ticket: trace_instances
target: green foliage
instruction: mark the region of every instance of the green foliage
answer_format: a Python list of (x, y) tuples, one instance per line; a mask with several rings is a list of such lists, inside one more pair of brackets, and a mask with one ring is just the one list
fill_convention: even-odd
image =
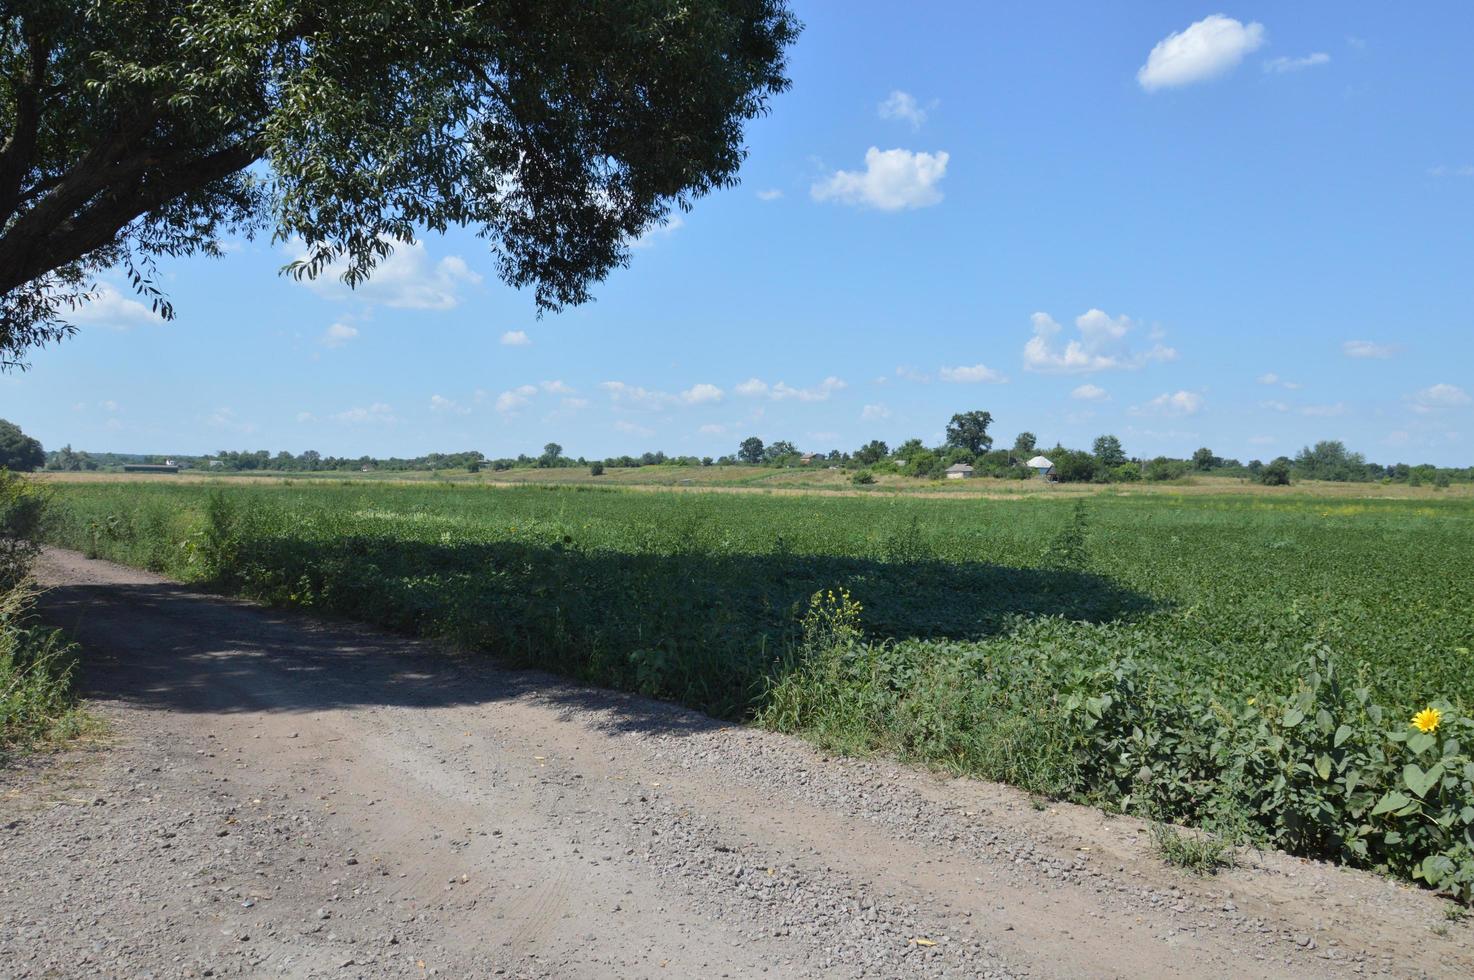
[(590, 474), (593, 476), (602, 476), (605, 471), (604, 463), (596, 461), (590, 465)]
[[(41, 444), (34, 438), (25, 435), (17, 425), (5, 419), (0, 419), (0, 468), (16, 472), (29, 472), (40, 468), (45, 464), (46, 456)], [(0, 346), (0, 357), (3, 357), (3, 346)], [(3, 330), (3, 321), (0, 321), (0, 330)]]
[(734, 183), (745, 152), (742, 129), (788, 86), (784, 56), (801, 28), (781, 0), (596, 3), (463, 4), (436, 0), (281, 0), (247, 4), (210, 0), (34, 0), (0, 7), (0, 117), (7, 137), (0, 149), (0, 364), (15, 364), (27, 348), (66, 336), (66, 313), (86, 292), (89, 273), (121, 263), (139, 292), (170, 316), (151, 263), (158, 256), (219, 252), (223, 234), (268, 229), (279, 239), (307, 243), (293, 275), (337, 273), (356, 286), (392, 248), (426, 228), (469, 227), (491, 242), (504, 281), (532, 288), (544, 309), (585, 301), (591, 284), (628, 259), (630, 242), (697, 197)]
[(851, 481), (853, 484), (863, 486), (873, 485), (876, 481), (874, 475), (868, 470), (862, 470), (854, 474)]
[(1291, 467), (1290, 462), (1286, 457), (1280, 456), (1262, 468), (1258, 476), (1258, 481), (1262, 484), (1268, 486), (1289, 486), (1291, 482)]
[(765, 447), (762, 439), (755, 436), (744, 439), (741, 443), (737, 454), (739, 459), (751, 465), (757, 465), (764, 461), (765, 455)]
[(1107, 434), (1099, 437), (1095, 440), (1092, 449), (1093, 454), (1102, 468), (1113, 469), (1127, 463), (1127, 457), (1120, 441), (1116, 436)]
[(0, 593), (20, 585), (28, 573), (31, 564), (39, 549), (39, 543), (46, 517), (49, 496), (42, 486), (0, 468)]
[(1218, 870), (1232, 867), (1234, 863), (1232, 843), (1217, 835), (1204, 833), (1185, 833), (1173, 826), (1159, 823), (1153, 828), (1153, 840), (1159, 855), (1171, 865), (1201, 876), (1214, 875)]
[(994, 442), (987, 431), (992, 421), (991, 413), (984, 411), (971, 411), (953, 415), (946, 428), (947, 446), (963, 449), (974, 455), (988, 451)]
[[(1016, 501), (630, 493), (609, 490), (368, 485), (209, 488), (188, 485), (60, 484), (54, 539), (78, 548), (94, 539), (101, 553), (263, 599), (327, 611), (458, 643), (595, 682), (677, 699), (722, 716), (755, 719), (851, 751), (887, 750), (949, 769), (1168, 822), (1204, 828), (1222, 841), (1259, 843), (1399, 875), (1466, 899), (1470, 897), (1474, 675), (1470, 670), (1474, 508), (1466, 499), (1329, 501), (1292, 493), (1237, 497), (1134, 495)], [(844, 589), (856, 605), (854, 632), (824, 636), (807, 621), (816, 592)], [(1443, 713), (1430, 733), (1410, 727), (1414, 713), (1432, 705)]]
[(1020, 433), (1015, 440), (1013, 450), (1014, 454), (1025, 460), (1036, 452), (1037, 438), (1034, 433), (1026, 431)]
[(1079, 482), (1090, 482), (1096, 479), (1098, 474), (1097, 458), (1089, 453), (1056, 447), (1050, 454), (1049, 458), (1053, 461), (1055, 477), (1062, 483)]
[(872, 465), (886, 458), (890, 453), (886, 443), (880, 440), (872, 440), (855, 452), (854, 458), (856, 462), (863, 466)]

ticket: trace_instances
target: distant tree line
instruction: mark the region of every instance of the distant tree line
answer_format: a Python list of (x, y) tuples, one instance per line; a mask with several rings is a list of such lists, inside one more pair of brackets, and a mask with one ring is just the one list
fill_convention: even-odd
[(592, 460), (567, 456), (559, 443), (546, 443), (541, 454), (490, 459), (477, 451), (433, 453), (415, 457), (339, 457), (308, 450), (301, 453), (223, 450), (211, 456), (75, 452), (69, 445), (45, 454), (40, 444), (12, 423), (0, 419), (0, 467), (21, 471), (37, 469), (76, 471), (115, 469), (125, 464), (174, 462), (184, 467), (233, 472), (344, 472), (365, 470), (498, 472), (516, 469), (587, 467), (598, 476), (607, 470), (654, 466), (819, 466), (852, 471), (858, 482), (873, 482), (879, 475), (894, 474), (920, 479), (937, 479), (958, 462), (972, 466), (975, 476), (1020, 480), (1038, 477), (1027, 461), (1040, 454), (1053, 463), (1052, 479), (1072, 483), (1172, 482), (1207, 473), (1237, 477), (1270, 485), (1286, 485), (1298, 480), (1443, 486), (1474, 480), (1474, 467), (1371, 463), (1339, 441), (1320, 441), (1291, 457), (1244, 461), (1219, 456), (1206, 446), (1185, 457), (1131, 457), (1118, 437), (1105, 433), (1094, 440), (1089, 450), (1056, 445), (1042, 449), (1034, 432), (1020, 432), (1009, 449), (994, 448), (989, 411), (970, 411), (951, 416), (942, 445), (929, 446), (920, 438), (909, 439), (893, 448), (881, 440), (870, 440), (853, 451), (802, 452), (793, 441), (780, 439), (769, 443), (755, 435), (742, 440), (733, 454), (719, 457), (673, 456), (657, 451)]

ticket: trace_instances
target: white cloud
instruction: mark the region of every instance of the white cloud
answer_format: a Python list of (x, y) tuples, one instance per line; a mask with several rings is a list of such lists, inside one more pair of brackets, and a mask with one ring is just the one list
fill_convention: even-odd
[(758, 199), (764, 202), (770, 202), (780, 199), (784, 196), (784, 192), (780, 189), (773, 188), (771, 189), (763, 189), (756, 192)]
[(737, 394), (747, 397), (765, 397), (775, 400), (796, 400), (810, 402), (827, 400), (833, 393), (848, 387), (845, 381), (833, 376), (826, 378), (816, 386), (808, 388), (797, 388), (781, 381), (771, 385), (758, 378), (751, 378), (735, 386), (734, 390)]
[(1093, 401), (1105, 400), (1109, 395), (1104, 388), (1088, 383), (1079, 386), (1072, 390), (1071, 397), (1078, 400)]
[(337, 348), (359, 336), (359, 332), (357, 328), (339, 321), (332, 324), (328, 327), (320, 341), (323, 346), (330, 348)]
[(654, 430), (626, 420), (621, 419), (614, 422), (613, 427), (617, 430), (624, 433), (648, 438), (655, 434)]
[(297, 423), (313, 423), (318, 421), (314, 413), (306, 411), (302, 411), (297, 414), (296, 419)]
[(1000, 372), (988, 367), (982, 363), (970, 366), (944, 367), (939, 370), (939, 376), (942, 381), (952, 383), (1005, 383), (1008, 379)]
[(1347, 414), (1348, 408), (1345, 403), (1339, 402), (1334, 404), (1324, 405), (1310, 405), (1302, 406), (1299, 410), (1302, 415), (1309, 417), (1339, 417)]
[(1163, 393), (1145, 404), (1132, 408), (1133, 414), (1186, 415), (1194, 415), (1202, 408), (1203, 399), (1200, 394), (1185, 390), (1179, 390), (1171, 393)]
[(1428, 169), (1428, 175), (1435, 177), (1462, 177), (1467, 178), (1474, 177), (1474, 164), (1454, 165), (1440, 164)]
[(927, 111), (920, 106), (912, 95), (900, 90), (893, 90), (887, 98), (876, 107), (880, 119), (909, 122), (913, 130), (919, 129), (927, 118)]
[(926, 384), (932, 382), (932, 377), (929, 375), (909, 366), (898, 366), (895, 371), (896, 375), (906, 380)]
[(684, 226), (684, 219), (679, 213), (669, 215), (663, 223), (656, 223), (646, 228), (643, 233), (629, 243), (631, 248), (646, 248), (652, 246), (657, 240), (667, 238), (673, 235)]
[(1266, 385), (1275, 385), (1279, 383), (1280, 379), (1278, 375), (1272, 372), (1263, 374), (1257, 379), (1259, 384)]
[(1392, 357), (1398, 348), (1392, 345), (1383, 345), (1365, 340), (1348, 340), (1343, 345), (1343, 352), (1347, 357), (1367, 359), (1386, 359)]
[(1277, 400), (1267, 400), (1259, 403), (1262, 408), (1282, 413), (1291, 411), (1291, 407), (1288, 403)]
[(1172, 361), (1178, 356), (1174, 349), (1158, 343), (1147, 351), (1137, 352), (1131, 350), (1128, 336), (1135, 324), (1126, 316), (1112, 318), (1099, 309), (1091, 309), (1074, 320), (1081, 336), (1068, 342), (1060, 349), (1053, 341), (1064, 329), (1046, 313), (1037, 312), (1030, 316), (1034, 335), (1025, 345), (1023, 355), (1025, 368), (1032, 371), (1062, 373), (1087, 373), (1115, 369), (1137, 369), (1149, 363)]
[(500, 338), (500, 344), (507, 346), (529, 346), (533, 343), (524, 330), (511, 330), (503, 333)]
[(604, 389), (615, 403), (644, 410), (659, 410), (667, 407), (675, 401), (677, 397), (665, 392), (632, 385), (617, 381), (601, 382), (600, 387)]
[(337, 421), (354, 424), (390, 424), (397, 421), (389, 404), (376, 402), (367, 407), (355, 407), (335, 414), (331, 417)]
[(1423, 414), (1439, 412), (1461, 407), (1471, 403), (1471, 397), (1463, 388), (1447, 383), (1438, 383), (1418, 391), (1409, 396), (1410, 407), (1416, 412)]
[(535, 385), (526, 384), (500, 393), (495, 402), (496, 411), (503, 414), (513, 414), (528, 406), (530, 402), (531, 397), (537, 394), (538, 389)]
[(891, 410), (883, 403), (867, 404), (862, 408), (861, 419), (864, 421), (875, 421), (887, 419), (891, 416)]
[(1224, 73), (1236, 67), (1246, 55), (1258, 49), (1264, 42), (1263, 24), (1252, 22), (1246, 25), (1222, 14), (1214, 14), (1192, 24), (1183, 31), (1172, 33), (1155, 45), (1137, 75), (1139, 85), (1148, 92), (1202, 81)]
[(767, 394), (769, 387), (766, 383), (759, 379), (755, 378), (751, 378), (735, 386), (734, 390), (740, 395), (748, 397), (755, 397)]
[(724, 392), (719, 387), (706, 383), (700, 383), (680, 393), (681, 400), (687, 404), (693, 405), (718, 402), (724, 398)]
[(63, 318), (79, 326), (98, 326), (121, 331), (142, 325), (158, 325), (166, 322), (152, 311), (148, 305), (125, 296), (110, 284), (102, 283), (92, 292), (89, 300), (77, 309), (63, 312)]
[(222, 407), (208, 417), (207, 422), (211, 427), (239, 434), (246, 435), (254, 433), (257, 429), (256, 424), (238, 419), (232, 409), (228, 407)]
[(720, 424), (710, 423), (701, 425), (698, 431), (702, 434), (723, 434), (727, 431), (727, 427)]
[(829, 201), (890, 211), (927, 207), (938, 203), (944, 198), (937, 186), (945, 175), (950, 155), (944, 151), (933, 154), (899, 149), (881, 150), (873, 146), (866, 151), (864, 172), (840, 170), (811, 187), (811, 195), (815, 201)]
[(1331, 59), (1328, 53), (1316, 52), (1302, 57), (1291, 57), (1281, 56), (1266, 61), (1263, 66), (1264, 70), (1269, 73), (1283, 73), (1299, 71), (1307, 68), (1319, 66), (1329, 63)]
[[(335, 300), (359, 299), (365, 302), (396, 308), (434, 310), (448, 310), (460, 304), (462, 287), (481, 283), (482, 277), (470, 269), (462, 257), (451, 254), (434, 263), (421, 240), (409, 244), (395, 243), (393, 252), (376, 266), (368, 280), (351, 289), (339, 279), (344, 266), (341, 260), (327, 267), (314, 279), (301, 279), (302, 283), (318, 295)], [(297, 258), (305, 257), (305, 248), (300, 241), (296, 243)]]
[(432, 411), (441, 414), (457, 414), (464, 415), (470, 412), (469, 408), (439, 394), (433, 394), (430, 399), (430, 407)]
[(553, 380), (546, 380), (539, 382), (538, 387), (544, 392), (555, 394), (566, 395), (576, 394), (576, 390), (562, 381), (557, 379)]
[(106, 412), (115, 413), (119, 411), (119, 406), (117, 402), (113, 400), (105, 400), (98, 403), (99, 408)]

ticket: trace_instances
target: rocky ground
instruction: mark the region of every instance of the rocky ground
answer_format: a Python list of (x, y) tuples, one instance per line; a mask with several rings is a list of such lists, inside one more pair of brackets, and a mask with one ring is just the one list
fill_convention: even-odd
[(193, 593), (155, 576), (53, 550), (42, 561), (48, 615), (84, 640), (93, 707), (111, 726), (107, 742), (0, 772), (0, 971), (7, 976), (655, 977), (1210, 976), (1474, 976), (1474, 926), (1446, 918), (1447, 903), (1406, 886), (1277, 854), (1247, 854), (1238, 868), (1203, 880), (1163, 866), (1142, 823), (1072, 806), (1044, 806), (1009, 788), (939, 776), (887, 762), (830, 758), (792, 738), (721, 724), (672, 706), (452, 657), (423, 643)]

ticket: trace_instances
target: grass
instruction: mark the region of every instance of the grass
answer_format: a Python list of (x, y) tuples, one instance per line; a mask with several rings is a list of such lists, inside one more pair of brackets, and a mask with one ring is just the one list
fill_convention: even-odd
[(1199, 832), (1186, 832), (1167, 824), (1156, 824), (1153, 829), (1153, 840), (1156, 851), (1165, 863), (1200, 876), (1210, 876), (1220, 871), (1234, 866), (1233, 845), (1226, 839), (1214, 834)]
[[(266, 601), (333, 612), (594, 682), (680, 701), (721, 717), (756, 721), (849, 752), (886, 751), (945, 769), (1164, 821), (1219, 827), (1233, 813), (1250, 841), (1412, 877), (1466, 900), (1474, 890), (1474, 774), (1473, 672), (1474, 500), (1453, 494), (1397, 499), (1330, 497), (1301, 491), (1022, 493), (996, 500), (958, 493), (642, 492), (599, 485), (491, 487), (469, 482), (304, 481), (158, 482), (56, 482), (55, 542)], [(1406, 719), (1431, 702), (1448, 720), (1433, 734), (1412, 733)], [(1201, 865), (1196, 838), (1165, 846)]]

